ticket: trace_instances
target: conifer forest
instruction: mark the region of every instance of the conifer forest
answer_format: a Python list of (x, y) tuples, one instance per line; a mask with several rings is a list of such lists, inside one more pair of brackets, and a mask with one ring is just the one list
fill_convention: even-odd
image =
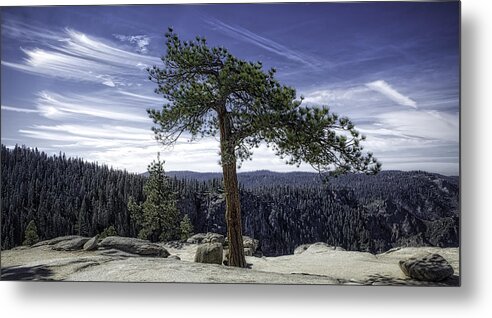
[[(361, 175), (349, 174), (325, 180), (315, 173), (299, 172), (285, 174), (266, 171), (239, 173), (243, 228), (244, 234), (260, 240), (262, 253), (268, 256), (289, 254), (299, 245), (321, 241), (350, 250), (380, 252), (399, 246), (424, 246), (457, 247), (459, 243), (459, 178), (418, 171), (383, 171), (376, 175)], [(149, 175), (130, 173), (74, 158), (68, 158), (63, 154), (51, 156), (37, 150), (19, 146), (9, 149), (2, 145), (2, 206), (1, 217), (2, 249), (9, 249), (22, 244), (30, 227), (36, 226), (39, 241), (71, 234), (91, 236), (111, 229), (121, 236), (137, 237), (142, 230), (140, 225), (132, 216), (127, 206), (130, 199), (141, 205), (146, 199), (144, 188)], [(225, 205), (222, 181), (219, 173), (197, 173), (182, 171), (166, 173), (170, 191), (176, 199), (178, 220), (190, 219), (194, 233), (207, 232), (227, 233), (224, 219)]]

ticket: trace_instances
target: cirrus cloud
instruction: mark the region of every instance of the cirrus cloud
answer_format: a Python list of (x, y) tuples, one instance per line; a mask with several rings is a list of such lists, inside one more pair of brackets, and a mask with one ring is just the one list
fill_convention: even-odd
[[(21, 52), (25, 55), (21, 62), (1, 61), (2, 65), (25, 72), (50, 77), (68, 79), (73, 81), (94, 82), (110, 87), (123, 86), (130, 86), (137, 82), (142, 82), (145, 78), (145, 67), (161, 63), (159, 58), (127, 51), (118, 47), (115, 43), (97, 38), (66, 27), (63, 32), (55, 33), (51, 32), (44, 38), (43, 47), (21, 48)], [(146, 49), (147, 44), (145, 38), (137, 38), (137, 43), (141, 51)], [(24, 33), (30, 34), (31, 30), (27, 29)], [(33, 35), (40, 35), (36, 31)]]
[(417, 102), (412, 99), (402, 94), (395, 89), (384, 80), (378, 80), (366, 84), (367, 87), (375, 91), (380, 93), (391, 100), (403, 106), (408, 106), (413, 108), (417, 108)]

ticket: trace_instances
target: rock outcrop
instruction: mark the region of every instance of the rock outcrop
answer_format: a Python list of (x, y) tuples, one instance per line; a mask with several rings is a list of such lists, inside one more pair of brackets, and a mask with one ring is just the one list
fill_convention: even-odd
[(98, 246), (99, 234), (90, 239), (84, 244), (83, 248), (85, 251), (89, 251), (96, 250)]
[(136, 257), (140, 257), (140, 255), (131, 253), (129, 253), (116, 249), (103, 249), (99, 248), (96, 252), (96, 254), (100, 255), (107, 256), (122, 258)]
[(254, 251), (253, 248), (244, 248), (244, 255), (247, 256), (252, 256), (254, 255)]
[(143, 256), (162, 257), (168, 257), (170, 254), (165, 248), (159, 245), (152, 243), (148, 241), (134, 238), (125, 237), (109, 236), (104, 239), (99, 243), (99, 247), (107, 249), (116, 249), (128, 253), (135, 254)]
[[(88, 252), (81, 250), (74, 252), (56, 251), (49, 245), (2, 251), (2, 280), (108, 281), (141, 282), (265, 283), (296, 284), (396, 285), (431, 286), (460, 286), (460, 277), (459, 248), (447, 248), (425, 247), (421, 248), (409, 247), (394, 249), (376, 255), (365, 252), (343, 251), (325, 244), (312, 244), (301, 254), (276, 257), (248, 257), (248, 269), (221, 266), (217, 266), (221, 258), (222, 245), (216, 242), (206, 244), (184, 244), (182, 248), (167, 248), (173, 254), (168, 258), (146, 257), (116, 249), (106, 249), (100, 248), (94, 252)], [(442, 255), (453, 269), (454, 273), (451, 277), (440, 281), (419, 280), (405, 275), (399, 267), (400, 260), (417, 259), (415, 255), (424, 255), (424, 253)], [(213, 264), (194, 262), (195, 256)], [(432, 262), (442, 263), (438, 256), (431, 257)], [(119, 241), (129, 238), (115, 238)]]
[[(259, 250), (260, 243), (259, 240), (243, 235), (243, 246), (245, 254), (245, 256), (258, 256), (262, 254)], [(228, 240), (226, 237), (225, 240), (224, 245), (227, 250), (228, 248)]]
[(317, 243), (309, 244), (304, 244), (299, 246), (294, 250), (294, 254), (296, 255), (304, 253), (323, 253), (327, 251), (344, 251), (346, 250), (341, 247), (336, 246), (332, 246), (324, 242), (315, 242)]
[(225, 239), (224, 235), (216, 233), (208, 232), (206, 233), (199, 233), (194, 235), (189, 238), (188, 237), (187, 243), (193, 244), (212, 243), (217, 243), (224, 244), (225, 240)]
[(402, 260), (399, 262), (399, 266), (406, 276), (417, 280), (426, 281), (437, 282), (442, 281), (448, 278), (453, 275), (454, 271), (452, 267), (441, 255), (435, 253), (433, 254), (428, 254), (424, 256), (416, 257), (412, 257), (406, 260)]
[(84, 245), (91, 238), (83, 237), (77, 237), (70, 239), (61, 241), (57, 243), (52, 246), (52, 249), (60, 251), (68, 251), (81, 250)]
[[(194, 235), (189, 238), (186, 243), (191, 244), (221, 243), (227, 250), (228, 244), (228, 239), (224, 235), (216, 233), (210, 232), (205, 233), (199, 233)], [(243, 245), (246, 256), (252, 256), (256, 254), (259, 250), (260, 243), (258, 239), (255, 239), (248, 236), (243, 236)]]
[(303, 253), (311, 244), (303, 244), (298, 246), (294, 249), (294, 250), (293, 254), (295, 255)]
[(206, 244), (202, 244), (198, 246), (196, 252), (194, 260), (195, 262), (202, 263), (217, 264), (221, 265), (223, 258), (223, 248), (222, 244), (218, 243), (208, 243)]
[(259, 240), (252, 238), (248, 236), (243, 236), (243, 247), (246, 249), (250, 249), (253, 255), (258, 249), (259, 247)]
[(69, 240), (77, 238), (79, 238), (82, 236), (73, 235), (69, 235), (71, 236), (65, 236), (57, 237), (52, 239), (41, 241), (31, 246), (33, 247), (37, 247), (49, 245), (54, 245), (60, 242)]

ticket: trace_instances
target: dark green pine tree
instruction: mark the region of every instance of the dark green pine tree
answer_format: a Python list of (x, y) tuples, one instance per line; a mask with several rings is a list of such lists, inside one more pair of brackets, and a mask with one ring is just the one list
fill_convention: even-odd
[(220, 153), (226, 199), (226, 219), (229, 244), (229, 262), (231, 266), (245, 267), (239, 195), (236, 170), (238, 164), (252, 156), (251, 149), (259, 146), (262, 141), (273, 148), (280, 157), (287, 159), (287, 163), (299, 165), (304, 161), (319, 171), (334, 174), (349, 172), (377, 173), (380, 169), (380, 165), (371, 153), (363, 154), (360, 142), (366, 138), (359, 134), (350, 120), (330, 112), (327, 107), (302, 107), (302, 97), (297, 100), (295, 89), (281, 84), (275, 79), (275, 68), (264, 72), (261, 62), (246, 62), (235, 57), (222, 47), (209, 47), (205, 38), (198, 37), (191, 41), (182, 41), (171, 28), (166, 35), (167, 54), (162, 57), (163, 67), (154, 66), (148, 69), (150, 80), (157, 84), (155, 92), (162, 95), (166, 102), (161, 110), (148, 109), (148, 113), (156, 125), (153, 129), (157, 139), (166, 145), (174, 144), (185, 131), (191, 133), (192, 140), (200, 136), (220, 136)]
[(181, 240), (185, 241), (186, 240), (191, 236), (193, 235), (193, 226), (191, 221), (188, 215), (186, 213), (180, 223), (180, 232)]
[(103, 230), (100, 234), (100, 239), (103, 239), (109, 236), (117, 236), (118, 234), (114, 226), (112, 225)]
[(38, 242), (39, 240), (37, 227), (34, 220), (31, 220), (26, 228), (24, 236), (25, 236), (25, 238), (23, 242), (23, 245), (30, 246)]
[(171, 187), (168, 177), (165, 176), (164, 167), (164, 161), (161, 161), (158, 154), (158, 159), (150, 164), (148, 168), (149, 176), (144, 187), (145, 201), (139, 206), (131, 196), (128, 202), (128, 209), (132, 217), (136, 222), (140, 229), (138, 234), (139, 238), (150, 240), (154, 242), (159, 241), (168, 241), (180, 238), (179, 224), (180, 218), (180, 214), (178, 209), (176, 196)]

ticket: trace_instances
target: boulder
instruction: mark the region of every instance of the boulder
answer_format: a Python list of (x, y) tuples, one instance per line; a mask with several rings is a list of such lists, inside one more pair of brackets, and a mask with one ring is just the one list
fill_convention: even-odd
[(254, 252), (253, 248), (249, 247), (245, 248), (244, 249), (244, 255), (247, 256), (253, 256)]
[(223, 248), (223, 265), (228, 265), (229, 251), (228, 247), (227, 246)]
[(225, 240), (225, 236), (217, 233), (214, 233), (208, 232), (202, 242), (203, 243), (219, 243), (222, 245), (224, 244)]
[(145, 240), (133, 238), (125, 237), (113, 236), (109, 236), (104, 239), (99, 243), (99, 247), (110, 249), (116, 249), (128, 253), (135, 254), (143, 256), (162, 257), (167, 257), (171, 254), (163, 247)]
[(172, 255), (168, 257), (168, 259), (181, 260), (181, 258), (177, 255)]
[(187, 243), (193, 244), (212, 243), (219, 243), (224, 244), (225, 239), (223, 235), (216, 233), (209, 232), (207, 233), (199, 233), (194, 235), (187, 239)]
[(243, 236), (243, 246), (246, 250), (246, 248), (250, 248), (252, 252), (252, 255), (256, 252), (259, 246), (259, 240), (252, 238), (248, 236)]
[(406, 260), (400, 260), (399, 265), (404, 274), (409, 277), (418, 280), (425, 281), (429, 281), (436, 282), (441, 281), (453, 275), (454, 271), (452, 267), (441, 255), (434, 253), (435, 254), (430, 253), (423, 256), (412, 257)]
[(87, 241), (89, 241), (89, 238), (85, 237), (77, 237), (72, 239), (66, 240), (64, 240), (53, 245), (52, 249), (54, 250), (63, 251), (72, 251), (82, 249), (82, 248)]
[(54, 245), (60, 242), (70, 240), (75, 238), (79, 238), (82, 236), (74, 235), (69, 235), (71, 236), (66, 236), (58, 237), (51, 239), (42, 241), (35, 244), (30, 247), (36, 247), (50, 245)]
[(306, 249), (305, 253), (322, 253), (335, 250), (336, 247), (330, 245), (324, 242), (317, 242), (312, 244)]
[(293, 253), (296, 254), (300, 254), (304, 252), (304, 251), (308, 249), (311, 244), (304, 244), (297, 246), (294, 251)]
[[(252, 238), (248, 236), (243, 236), (243, 248), (251, 248), (253, 253), (253, 254), (258, 250), (259, 246), (259, 240)], [(228, 246), (228, 238), (225, 238), (224, 246)]]
[(167, 247), (177, 249), (182, 249), (184, 245), (183, 242), (179, 241), (169, 241), (164, 244), (166, 248)]
[(332, 251), (346, 251), (342, 247), (338, 247), (332, 246), (327, 243), (323, 242), (315, 242), (317, 243), (309, 244), (304, 244), (299, 246), (294, 250), (294, 254), (311, 253), (322, 253)]
[(202, 242), (206, 235), (206, 233), (198, 233), (188, 238), (186, 242), (192, 244), (198, 244), (202, 243)]
[(198, 246), (195, 256), (194, 261), (200, 263), (218, 264), (222, 264), (223, 254), (223, 247), (221, 243), (208, 243), (206, 244), (202, 244)]
[(97, 234), (97, 235), (90, 239), (84, 244), (83, 248), (85, 251), (89, 251), (96, 250), (98, 246), (99, 234)]

